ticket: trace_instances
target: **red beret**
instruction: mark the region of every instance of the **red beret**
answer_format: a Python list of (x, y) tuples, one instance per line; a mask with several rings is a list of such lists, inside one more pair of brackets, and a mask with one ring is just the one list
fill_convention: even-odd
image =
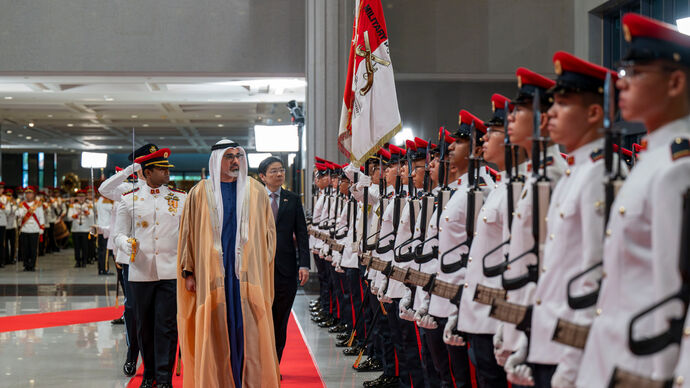
[(382, 148), (381, 147), (377, 153), (382, 157), (387, 160), (390, 160), (391, 156), (390, 152)]
[(328, 169), (328, 168), (325, 164), (321, 163), (316, 163), (315, 165), (318, 171), (327, 171)]
[(389, 146), (389, 150), (391, 154), (392, 155), (397, 154), (401, 156), (405, 156), (406, 155), (406, 151), (403, 149), (392, 144)]
[(622, 20), (624, 37), (626, 41), (630, 43), (630, 48), (624, 60), (641, 60), (666, 59), (671, 61), (690, 65), (690, 36), (681, 33), (675, 26), (656, 20), (645, 17), (638, 14), (628, 13), (623, 16)]
[(406, 140), (406, 148), (408, 152), (411, 151), (416, 151), (417, 149), (415, 141), (411, 140)]
[(511, 111), (513, 109), (513, 105), (510, 100), (510, 99), (500, 94), (496, 93), (494, 93), (491, 98), (492, 106), (492, 110), (494, 113), (497, 109), (504, 110), (506, 105), (507, 103)]
[(477, 117), (471, 113), (465, 110), (461, 110), (459, 116), (461, 126), (463, 124), (470, 126), (474, 122), (476, 129), (483, 133), (487, 133), (487, 128), (484, 124), (484, 122)]
[(124, 169), (118, 166), (116, 166), (115, 169), (116, 172), (119, 172), (123, 170)]
[(607, 73), (611, 75), (613, 81), (617, 80), (617, 73), (609, 69), (584, 60), (564, 51), (559, 51), (553, 55), (554, 70), (558, 77), (553, 91), (573, 91), (577, 92), (586, 91), (602, 94), (604, 83)]
[(555, 85), (554, 81), (543, 76), (524, 67), (517, 68), (516, 74), (518, 82), (518, 87), (521, 88), (526, 85), (536, 86), (542, 89), (549, 89)]
[(326, 160), (317, 156), (314, 157), (316, 163), (322, 163), (322, 164), (328, 161), (326, 161)]
[(33, 192), (35, 193), (39, 190), (38, 189), (37, 187), (32, 185), (33, 186), (28, 186), (23, 189), (24, 192)]
[(452, 137), (449, 131), (447, 131), (444, 127), (440, 127), (439, 130), (439, 140), (440, 142), (444, 141), (448, 144), (451, 144), (455, 142), (455, 138)]

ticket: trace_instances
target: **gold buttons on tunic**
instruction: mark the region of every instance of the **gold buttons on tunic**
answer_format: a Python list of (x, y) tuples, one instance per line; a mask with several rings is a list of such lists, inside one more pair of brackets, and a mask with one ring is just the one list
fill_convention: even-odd
[(688, 326), (684, 328), (683, 335), (686, 337), (690, 337), (690, 326)]
[(540, 305), (541, 304), (541, 300), (539, 299), (537, 299), (536, 302), (537, 305)]
[(571, 174), (571, 170), (570, 169), (566, 169), (565, 172), (566, 176), (569, 176)]
[(619, 209), (619, 213), (622, 215), (626, 214), (625, 213), (625, 209), (622, 205)]
[(550, 234), (550, 238), (552, 241), (555, 237), (555, 235), (554, 234)]
[(603, 309), (600, 308), (596, 309), (596, 314), (597, 316), (601, 315), (602, 311), (602, 310)]
[(468, 282), (467, 284), (466, 282), (464, 285), (465, 288), (468, 288), (469, 286)]
[(682, 376), (677, 376), (675, 380), (676, 385), (681, 386), (684, 384), (684, 377)]
[(487, 217), (483, 217), (483, 222), (486, 223), (487, 221)]
[(611, 229), (607, 229), (606, 232), (606, 236), (608, 236), (606, 237), (611, 236), (612, 232)]

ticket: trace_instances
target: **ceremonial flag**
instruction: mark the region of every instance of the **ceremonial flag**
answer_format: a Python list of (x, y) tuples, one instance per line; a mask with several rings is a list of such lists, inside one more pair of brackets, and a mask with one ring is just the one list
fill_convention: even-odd
[(389, 51), (388, 36), (380, 0), (357, 0), (353, 28), (353, 37), (350, 50), (346, 83), (340, 121), (338, 141), (339, 150), (353, 162), (360, 165), (370, 156), (377, 152), (382, 145), (390, 140), (401, 128), (401, 119), (399, 113), (392, 65)]

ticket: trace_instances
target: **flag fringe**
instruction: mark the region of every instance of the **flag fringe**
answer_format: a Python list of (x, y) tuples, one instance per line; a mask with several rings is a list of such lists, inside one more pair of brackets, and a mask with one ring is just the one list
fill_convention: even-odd
[(352, 163), (357, 167), (361, 166), (364, 162), (372, 156), (386, 143), (390, 141), (402, 128), (402, 123), (398, 123), (396, 127), (395, 127), (377, 141), (373, 147), (359, 159), (355, 160), (352, 153), (350, 153), (350, 158)]

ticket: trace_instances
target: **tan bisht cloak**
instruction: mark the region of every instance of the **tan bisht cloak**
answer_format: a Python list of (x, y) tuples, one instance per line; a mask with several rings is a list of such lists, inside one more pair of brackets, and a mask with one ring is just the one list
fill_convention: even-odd
[[(180, 223), (180, 234), (178, 246), (178, 275), (177, 290), (178, 312), (178, 331), (182, 355), (184, 387), (234, 387), (230, 361), (230, 351), (227, 324), (223, 261), (220, 252), (221, 242), (215, 205), (210, 210), (208, 205), (214, 203), (210, 180), (203, 180), (190, 190)], [(275, 225), (268, 197), (263, 186), (252, 178), (247, 178), (247, 188), (244, 192), (247, 215), (245, 224), (247, 241), (241, 248), (239, 238), (236, 244), (242, 249), (239, 264), (240, 289), (244, 330), (244, 363), (242, 387), (278, 387), (280, 383), (279, 366), (276, 351), (271, 307), (274, 295), (274, 258), (276, 238)], [(180, 270), (193, 271), (196, 281), (196, 293), (187, 291)], [(238, 222), (237, 229), (243, 227)]]

